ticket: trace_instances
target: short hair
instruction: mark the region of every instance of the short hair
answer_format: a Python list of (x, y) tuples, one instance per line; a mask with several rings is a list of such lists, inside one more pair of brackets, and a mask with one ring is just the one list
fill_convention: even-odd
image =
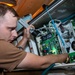
[(8, 11), (12, 12), (14, 15), (14, 17), (19, 17), (19, 16), (15, 10), (13, 10), (15, 9), (5, 4), (0, 4), (0, 16), (4, 16), (7, 12)]

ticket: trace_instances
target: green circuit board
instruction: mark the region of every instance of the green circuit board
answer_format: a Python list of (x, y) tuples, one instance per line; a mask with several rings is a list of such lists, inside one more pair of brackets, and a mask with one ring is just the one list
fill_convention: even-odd
[(42, 55), (53, 54), (60, 54), (61, 52), (61, 50), (59, 42), (57, 36), (54, 34), (50, 34), (50, 33), (42, 37), (42, 40), (40, 42)]
[(70, 63), (74, 63), (75, 61), (75, 52), (71, 52), (73, 53), (69, 53)]

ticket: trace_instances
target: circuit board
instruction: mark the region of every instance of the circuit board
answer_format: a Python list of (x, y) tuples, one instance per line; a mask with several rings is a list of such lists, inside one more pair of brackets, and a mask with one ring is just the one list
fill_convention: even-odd
[(42, 56), (50, 54), (58, 54), (62, 53), (61, 50), (59, 42), (58, 37), (55, 30), (52, 26), (53, 25), (48, 25), (44, 26), (40, 28), (39, 27), (40, 34), (37, 35), (40, 35), (36, 37), (37, 41), (38, 48), (39, 50), (39, 54)]

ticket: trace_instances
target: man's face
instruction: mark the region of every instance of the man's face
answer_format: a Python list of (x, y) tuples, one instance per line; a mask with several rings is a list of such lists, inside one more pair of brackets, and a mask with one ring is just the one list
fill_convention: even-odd
[(5, 17), (0, 18), (0, 39), (3, 39), (9, 42), (10, 42), (16, 38), (17, 37), (17, 33), (15, 29), (17, 25), (17, 17), (13, 17), (15, 16), (9, 11), (3, 16)]

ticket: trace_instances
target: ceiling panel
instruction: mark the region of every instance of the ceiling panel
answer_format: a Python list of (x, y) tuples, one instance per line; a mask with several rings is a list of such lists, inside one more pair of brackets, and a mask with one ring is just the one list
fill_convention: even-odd
[(16, 10), (20, 17), (21, 17), (27, 14), (32, 14), (32, 15), (44, 4), (48, 5), (49, 4), (54, 0), (15, 0), (17, 1), (17, 5), (13, 8)]

